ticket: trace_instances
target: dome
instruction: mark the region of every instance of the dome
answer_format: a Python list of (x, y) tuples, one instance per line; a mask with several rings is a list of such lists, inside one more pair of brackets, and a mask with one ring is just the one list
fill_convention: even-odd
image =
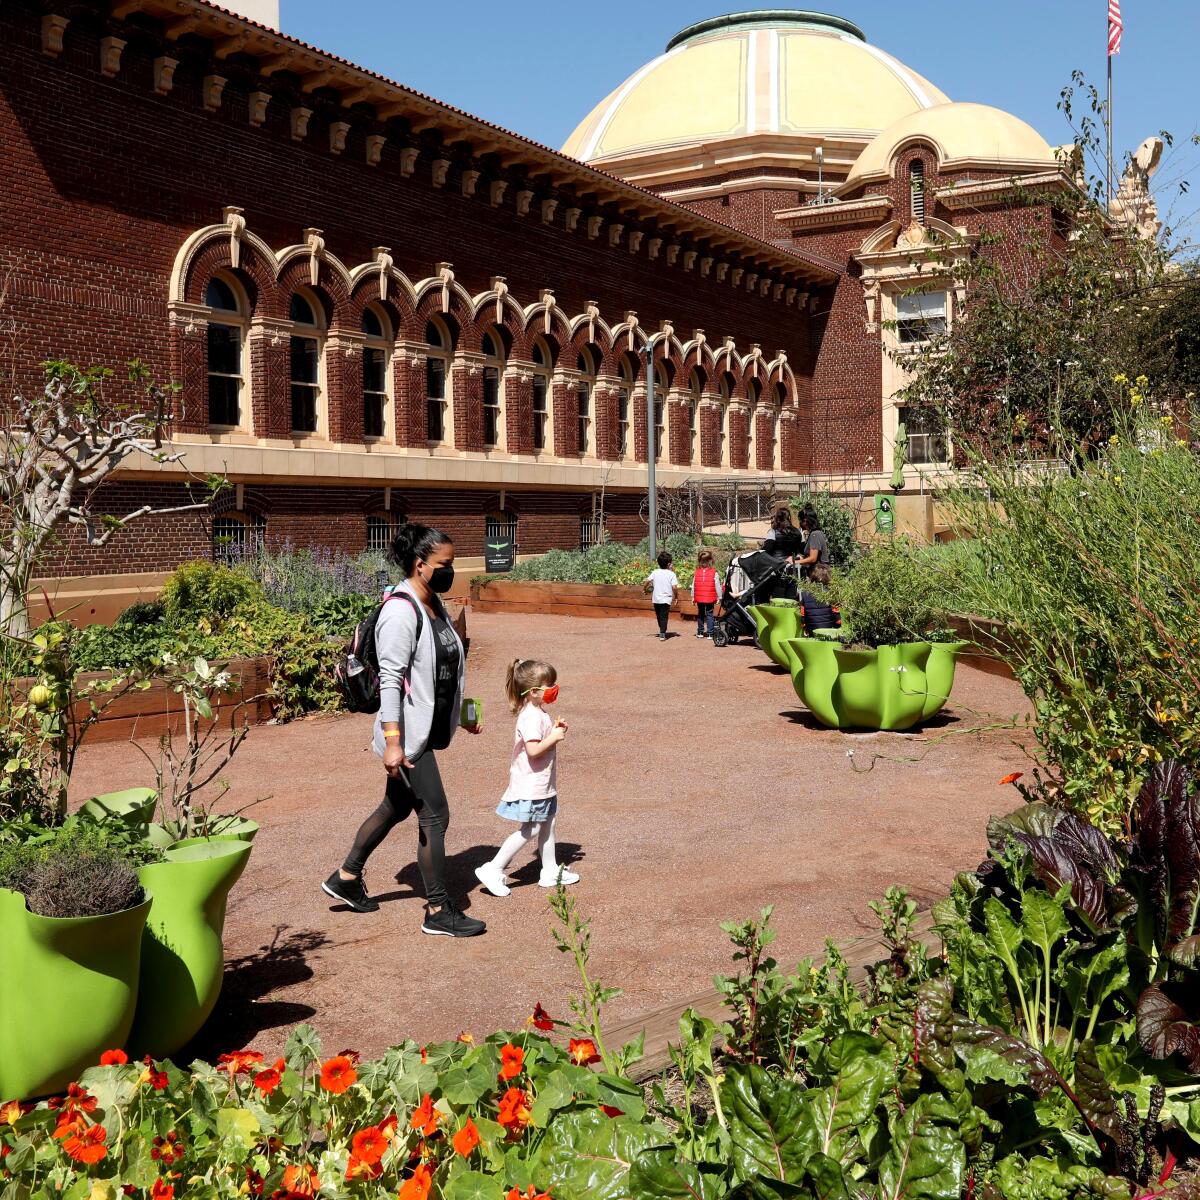
[(565, 142), (563, 153), (596, 163), (693, 145), (758, 137), (850, 138), (861, 144), (904, 116), (947, 103), (949, 99), (930, 82), (866, 40), (860, 28), (839, 17), (793, 9), (771, 9), (712, 18), (687, 27), (671, 40), (664, 54), (642, 67), (598, 104)]
[(1023, 170), (1054, 168), (1057, 164), (1055, 151), (1034, 128), (1016, 116), (991, 106), (964, 102), (943, 104), (904, 116), (877, 136), (863, 151), (852, 168), (841, 191), (846, 191), (869, 180), (890, 177), (895, 154), (907, 142), (919, 139), (933, 144), (941, 167), (974, 164)]

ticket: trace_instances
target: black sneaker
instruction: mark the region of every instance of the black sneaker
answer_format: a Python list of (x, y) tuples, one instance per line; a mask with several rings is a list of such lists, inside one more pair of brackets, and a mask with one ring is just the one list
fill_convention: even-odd
[(321, 885), (324, 892), (331, 897), (345, 904), (356, 912), (363, 913), (379, 911), (379, 904), (367, 892), (361, 877), (345, 880), (336, 869), (327, 880)]
[(421, 932), (428, 934), (455, 937), (468, 937), (480, 935), (486, 931), (486, 922), (468, 916), (451, 903), (447, 902), (441, 909), (435, 911), (427, 906)]

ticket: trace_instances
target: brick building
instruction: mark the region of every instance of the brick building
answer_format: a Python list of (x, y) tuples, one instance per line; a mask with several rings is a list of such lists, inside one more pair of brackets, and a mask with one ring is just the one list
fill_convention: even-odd
[[(646, 532), (639, 513), (649, 448), (663, 482), (809, 474), (873, 491), (890, 476), (899, 374), (887, 346), (917, 342), (962, 305), (944, 275), (946, 261), (987, 232), (1053, 237), (1053, 194), (1067, 183), (1047, 142), (1017, 118), (978, 104), (955, 104), (840, 18), (777, 9), (694, 25), (597, 106), (559, 153), (288, 37), (272, 28), (269, 0), (253, 0), (255, 20), (199, 0), (11, 0), (0, 8), (0, 129), (6, 157), (0, 260), (17, 380), (31, 388), (46, 357), (115, 364), (136, 356), (180, 385), (173, 436), (193, 473), (224, 472), (234, 484), (207, 513), (146, 518), (97, 550), (68, 538), (45, 568), (69, 595), (152, 585), (181, 560), (260, 538), (357, 550), (384, 543), (397, 519), (427, 519), (448, 530), (467, 559), (480, 555), (488, 528), (514, 528), (521, 552), (576, 545), (593, 534), (599, 493), (611, 536), (632, 541)], [(96, 502), (110, 512), (183, 499), (180, 470), (133, 462)], [(948, 454), (936, 429), (909, 429), (913, 480)], [(645, 342), (657, 333), (653, 446), (648, 447)], [(1037, 187), (1038, 203), (1014, 203), (1013, 176)]]

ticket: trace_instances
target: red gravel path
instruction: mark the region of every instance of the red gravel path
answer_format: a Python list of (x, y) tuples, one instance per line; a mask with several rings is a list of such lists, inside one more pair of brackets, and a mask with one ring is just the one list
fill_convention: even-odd
[[(607, 1015), (619, 1022), (704, 988), (729, 962), (720, 923), (775, 904), (776, 956), (783, 964), (871, 926), (866, 904), (895, 881), (926, 901), (982, 856), (987, 815), (1014, 807), (1019, 797), (996, 781), (1022, 762), (1012, 731), (963, 735), (964, 728), (1027, 710), (1015, 684), (961, 668), (950, 708), (923, 736), (839, 733), (818, 728), (796, 700), (789, 680), (751, 646), (717, 649), (685, 632), (660, 645), (647, 621), (474, 614), (468, 691), (483, 698), (487, 728), (479, 737), (460, 735), (440, 759), (452, 807), (447, 849), (449, 888), (490, 924), (486, 936), (463, 941), (423, 936), (413, 820), (395, 830), (368, 865), (367, 881), (384, 906), (366, 917), (333, 906), (319, 887), (382, 792), (382, 766), (366, 747), (371, 719), (342, 715), (254, 729), (228, 776), (236, 805), (269, 795), (251, 814), (263, 824), (248, 871), (233, 893), (226, 930), (227, 978), (220, 1008), (194, 1049), (205, 1054), (251, 1044), (272, 1054), (298, 1020), (312, 1021), (332, 1051), (349, 1046), (370, 1054), (408, 1036), (424, 1042), (521, 1023), (539, 1000), (555, 1015), (564, 1012), (574, 968), (551, 944), (547, 900), (530, 859), (511, 898), (482, 894), (472, 873), (512, 827), (493, 815), (505, 781), (513, 726), (502, 697), (503, 668), (515, 655), (543, 657), (557, 665), (563, 694), (556, 709), (572, 726), (559, 755), (560, 844), (584, 878), (573, 891), (593, 921), (594, 974), (626, 990)], [(146, 763), (130, 746), (114, 742), (85, 749), (76, 768), (75, 797), (146, 782)]]

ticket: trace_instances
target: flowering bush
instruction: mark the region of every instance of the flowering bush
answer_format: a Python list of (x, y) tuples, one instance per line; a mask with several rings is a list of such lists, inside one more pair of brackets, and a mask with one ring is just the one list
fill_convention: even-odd
[(572, 1039), (567, 1050), (553, 1044), (537, 1026), (556, 1024), (539, 1008), (522, 1032), (493, 1035), (478, 1044), (466, 1033), (453, 1042), (422, 1048), (410, 1041), (367, 1063), (350, 1050), (325, 1058), (315, 1032), (303, 1025), (292, 1032), (283, 1056), (269, 1064), (258, 1051), (237, 1051), (183, 1071), (169, 1063), (129, 1062), (122, 1051), (110, 1051), (63, 1096), (34, 1105), (13, 1101), (0, 1105), (0, 1189), (14, 1195), (116, 1196), (116, 1188), (157, 1200), (188, 1196), (384, 1196), (421, 1200), (434, 1194), (454, 1200), (510, 1197), (571, 1199), (609, 1191), (626, 1195), (631, 1162), (643, 1149), (670, 1144), (669, 1130), (648, 1117), (640, 1089), (622, 1078), (588, 1070), (597, 1053), (588, 1039)]

